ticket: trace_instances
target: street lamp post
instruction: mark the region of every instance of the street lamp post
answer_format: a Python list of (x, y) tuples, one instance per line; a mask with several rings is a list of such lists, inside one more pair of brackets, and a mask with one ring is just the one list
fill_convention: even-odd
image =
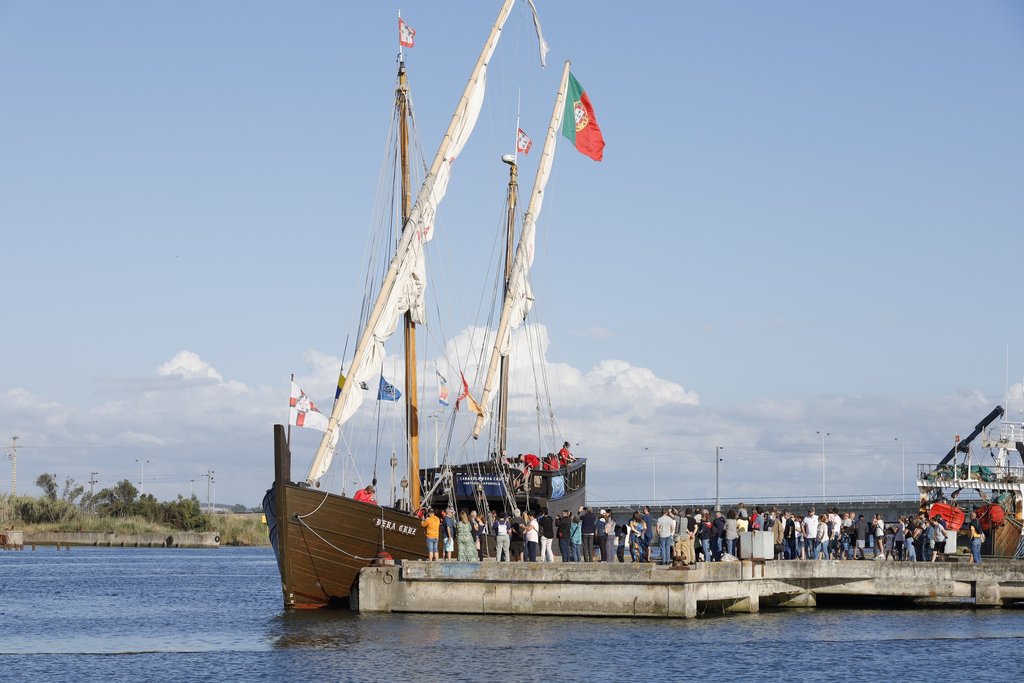
[(207, 473), (204, 475), (207, 479), (207, 512), (212, 513), (211, 501), (210, 494), (211, 489), (211, 485), (214, 481), (214, 470), (208, 469)]
[(646, 452), (650, 452), (652, 459), (652, 504), (657, 507), (656, 484), (656, 456), (654, 452), (649, 451), (649, 447), (645, 447), (644, 450)]
[(897, 437), (893, 440), (900, 443), (901, 449), (901, 476), (902, 480), (901, 489), (901, 493), (906, 496), (905, 457), (905, 442), (899, 441), (901, 440)]
[(140, 496), (145, 496), (145, 489), (144, 464), (151, 462), (147, 460), (135, 459), (135, 463), (136, 462), (140, 464)]
[(721, 511), (719, 494), (720, 490), (719, 486), (720, 484), (720, 463), (722, 460), (720, 456), (720, 451), (725, 449), (722, 447), (716, 445), (716, 482), (715, 505), (715, 512)]
[(8, 454), (12, 462), (12, 498), (17, 496), (17, 444), (18, 436), (11, 436), (12, 444), (10, 452)]
[(822, 442), (822, 446), (821, 450), (822, 456), (822, 504), (824, 505), (826, 501), (826, 487), (825, 483), (826, 479), (825, 472), (826, 463), (825, 448), (825, 438), (831, 434), (828, 432), (817, 431), (816, 433), (821, 436)]

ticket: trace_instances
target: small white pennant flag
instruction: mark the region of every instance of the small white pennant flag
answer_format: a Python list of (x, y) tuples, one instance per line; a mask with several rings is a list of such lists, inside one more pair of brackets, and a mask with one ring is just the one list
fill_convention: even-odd
[(532, 12), (532, 16), (539, 44), (541, 66), (546, 69), (546, 56), (550, 48), (543, 36), (538, 14), (536, 7), (533, 0), (528, 0), (528, 3)]

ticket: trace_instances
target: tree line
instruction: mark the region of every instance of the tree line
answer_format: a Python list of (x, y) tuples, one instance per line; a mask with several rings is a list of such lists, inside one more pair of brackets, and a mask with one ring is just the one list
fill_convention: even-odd
[(139, 517), (151, 522), (186, 531), (205, 531), (211, 528), (210, 517), (202, 512), (198, 500), (194, 495), (187, 499), (179, 495), (175, 500), (160, 502), (151, 494), (139, 495), (138, 489), (127, 479), (121, 480), (113, 486), (91, 493), (71, 478), (67, 478), (61, 487), (56, 474), (43, 473), (34, 482), (42, 491), (43, 495), (37, 498), (22, 496), (11, 498), (9, 503), (13, 508), (13, 516), (28, 524), (59, 523), (73, 520), (83, 515), (92, 515), (115, 518)]

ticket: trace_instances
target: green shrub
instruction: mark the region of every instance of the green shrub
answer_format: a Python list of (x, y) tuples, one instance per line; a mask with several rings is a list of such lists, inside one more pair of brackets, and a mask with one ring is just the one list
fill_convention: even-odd
[(269, 545), (267, 526), (262, 521), (262, 515), (258, 513), (251, 514), (217, 514), (210, 517), (211, 529), (219, 534), (221, 545), (239, 545), (248, 546)]

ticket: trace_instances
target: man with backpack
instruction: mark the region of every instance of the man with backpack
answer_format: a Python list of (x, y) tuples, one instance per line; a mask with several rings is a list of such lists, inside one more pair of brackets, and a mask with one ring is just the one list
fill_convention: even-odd
[(501, 513), (494, 524), (494, 532), (496, 539), (496, 550), (495, 559), (499, 562), (510, 562), (510, 526), (505, 514)]

